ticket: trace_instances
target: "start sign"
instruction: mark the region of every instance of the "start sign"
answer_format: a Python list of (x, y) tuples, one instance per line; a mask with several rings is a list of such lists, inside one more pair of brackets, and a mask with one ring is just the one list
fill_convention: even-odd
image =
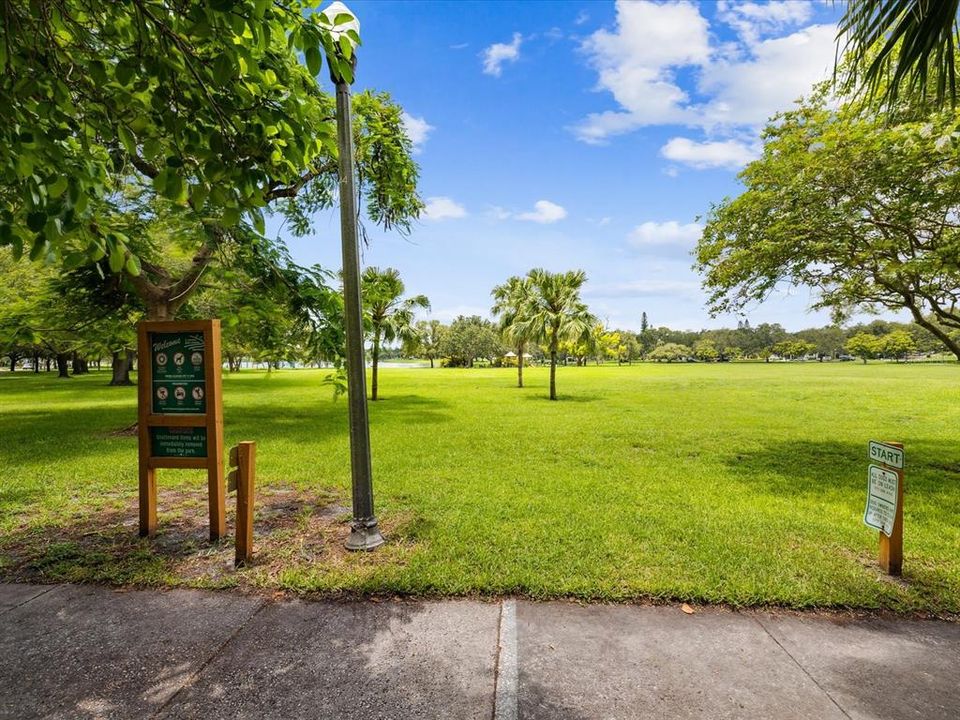
[(870, 441), (868, 447), (868, 454), (871, 461), (879, 463), (902, 470), (904, 467), (904, 454), (902, 448), (886, 443), (875, 441)]
[(863, 520), (866, 525), (880, 531), (879, 554), (881, 568), (890, 575), (900, 575), (902, 571), (904, 472), (904, 451), (901, 443), (870, 441), (868, 445), (868, 456), (871, 461), (868, 467), (868, 491)]

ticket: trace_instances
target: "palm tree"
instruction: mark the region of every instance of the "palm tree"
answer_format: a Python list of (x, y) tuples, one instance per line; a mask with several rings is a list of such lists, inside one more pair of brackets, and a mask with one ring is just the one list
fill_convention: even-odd
[(514, 344), (517, 349), (518, 369), (518, 387), (523, 388), (523, 374), (524, 354), (528, 343), (535, 339), (529, 333), (529, 328), (525, 328), (523, 324), (533, 299), (533, 287), (530, 277), (512, 276), (504, 283), (495, 287), (491, 293), (494, 299), (492, 313), (500, 318), (500, 329), (506, 341)]
[(563, 273), (552, 273), (543, 269), (533, 269), (527, 275), (532, 289), (531, 300), (522, 320), (516, 323), (518, 333), (534, 339), (546, 346), (550, 354), (550, 400), (557, 400), (555, 380), (557, 355), (560, 344), (566, 341), (576, 341), (589, 336), (592, 325), (596, 321), (580, 298), (580, 290), (586, 280), (586, 274), (583, 270), (570, 271)]
[(921, 97), (926, 97), (929, 77), (934, 79), (936, 105), (942, 106), (948, 95), (952, 105), (956, 103), (955, 50), (958, 29), (957, 18), (960, 0), (849, 0), (838, 30), (838, 40), (843, 41), (844, 59), (849, 64), (851, 80), (865, 88), (869, 96), (879, 95), (890, 108), (895, 103), (902, 88)]
[(372, 266), (365, 269), (361, 277), (361, 292), (364, 312), (372, 333), (372, 367), (371, 400), (378, 400), (378, 367), (381, 342), (392, 342), (397, 339), (405, 340), (414, 332), (412, 325), (414, 310), (418, 308), (430, 308), (429, 301), (424, 294), (405, 299), (400, 298), (405, 292), (405, 287), (397, 270), (393, 268), (382, 270)]

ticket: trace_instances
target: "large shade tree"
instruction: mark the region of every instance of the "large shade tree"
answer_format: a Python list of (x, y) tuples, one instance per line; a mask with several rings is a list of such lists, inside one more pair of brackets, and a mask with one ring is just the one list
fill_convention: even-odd
[(556, 401), (556, 368), (558, 351), (562, 343), (589, 339), (591, 330), (596, 321), (580, 298), (580, 291), (586, 280), (586, 272), (579, 270), (555, 273), (537, 267), (527, 274), (532, 289), (531, 300), (517, 331), (527, 337), (533, 338), (544, 346), (550, 354), (550, 383), (549, 398)]
[(831, 107), (824, 86), (793, 110), (779, 115), (765, 129), (763, 154), (740, 174), (746, 192), (711, 209), (695, 258), (710, 294), (709, 303), (712, 313), (742, 312), (781, 286), (798, 285), (812, 287), (819, 293), (814, 306), (831, 309), (839, 321), (855, 309), (909, 311), (916, 323), (930, 332), (960, 358), (960, 345), (952, 332), (960, 328), (960, 162), (952, 135), (960, 117), (956, 109), (927, 112), (918, 120), (889, 123), (879, 108), (865, 109), (857, 102)]
[(415, 332), (413, 325), (414, 314), (417, 309), (426, 309), (430, 307), (428, 298), (422, 294), (407, 298), (403, 297), (406, 290), (398, 271), (393, 268), (382, 269), (372, 266), (366, 268), (361, 275), (361, 294), (366, 322), (370, 327), (372, 368), (371, 389), (371, 399), (375, 401), (378, 397), (378, 369), (380, 353), (382, 343), (390, 343), (398, 340), (402, 342), (409, 340)]
[(499, 326), (505, 340), (516, 348), (518, 371), (518, 387), (523, 388), (523, 370), (526, 351), (529, 343), (534, 340), (532, 335), (533, 329), (524, 323), (533, 302), (533, 287), (530, 277), (512, 276), (504, 283), (495, 287), (492, 291), (494, 302), (492, 313), (499, 318)]
[[(334, 31), (354, 19), (345, 13), (330, 20), (310, 10), (320, 3), (291, 0), (137, 0), (133, 2), (96, 2), (92, 0), (36, 0), (0, 4), (0, 144), (0, 245), (10, 245), (14, 254), (73, 266), (106, 258), (111, 271), (130, 275), (151, 319), (174, 318), (206, 269), (227, 246), (265, 233), (264, 213), (282, 212), (293, 232), (307, 233), (310, 213), (336, 201), (336, 152), (334, 103), (316, 82), (324, 55), (337, 64), (337, 73), (352, 79), (349, 61), (356, 32), (348, 30), (334, 51)], [(385, 96), (366, 94), (356, 99), (359, 185), (370, 219), (384, 226), (405, 229), (422, 205), (416, 193), (417, 172), (401, 122), (401, 110)], [(174, 269), (149, 254), (141, 241), (145, 227), (154, 223), (158, 213), (179, 216), (177, 224), (190, 226), (188, 264)]]

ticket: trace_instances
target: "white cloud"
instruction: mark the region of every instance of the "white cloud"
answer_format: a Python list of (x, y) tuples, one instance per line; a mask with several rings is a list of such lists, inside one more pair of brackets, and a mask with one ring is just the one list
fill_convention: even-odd
[(786, 27), (809, 21), (813, 11), (813, 4), (808, 0), (781, 0), (763, 3), (751, 2), (729, 2), (721, 0), (717, 5), (717, 14), (722, 21), (734, 28), (743, 40), (748, 43), (756, 42), (762, 34), (779, 31)]
[(629, 239), (631, 244), (637, 247), (670, 245), (672, 246), (691, 247), (698, 241), (704, 228), (698, 223), (681, 224), (672, 220), (661, 223), (649, 221), (637, 226), (630, 234)]
[(513, 216), (509, 211), (499, 206), (492, 206), (487, 212), (487, 216), (492, 219), (500, 221), (508, 219)]
[(660, 150), (661, 155), (667, 159), (688, 165), (697, 169), (723, 168), (735, 170), (739, 169), (758, 156), (756, 148), (735, 140), (698, 142), (685, 137), (676, 137), (669, 140)]
[(438, 221), (446, 219), (453, 219), (462, 218), (468, 215), (466, 209), (460, 204), (448, 197), (442, 196), (434, 196), (426, 199), (425, 207), (421, 215), (424, 220)]
[(579, 26), (587, 22), (590, 18), (589, 14), (584, 10), (580, 10), (577, 16), (574, 21), (574, 24)]
[(420, 152), (429, 135), (435, 128), (431, 125), (422, 117), (415, 117), (404, 111), (401, 118), (405, 133), (410, 139), (413, 145), (413, 149), (415, 153)]
[(450, 45), (449, 48), (455, 50), (460, 50), (469, 47), (469, 43), (465, 42), (461, 43), (459, 43)]
[[(797, 98), (809, 92), (813, 84), (828, 77), (834, 59), (836, 26), (812, 25), (791, 31), (812, 17), (810, 2), (789, 0), (767, 3), (718, 3), (718, 20), (736, 28), (738, 40), (721, 44), (698, 6), (686, 0), (669, 4), (618, 0), (616, 26), (593, 33), (581, 44), (590, 64), (597, 72), (597, 90), (609, 92), (617, 108), (589, 114), (571, 130), (583, 142), (597, 145), (645, 126), (676, 124), (702, 129), (708, 136), (701, 150), (714, 143), (756, 138), (763, 123), (777, 111), (788, 109)], [(737, 167), (732, 160), (720, 166)]]
[(496, 43), (486, 48), (481, 54), (483, 58), (483, 72), (490, 75), (497, 77), (501, 76), (502, 65), (507, 62), (514, 62), (518, 60), (520, 56), (520, 47), (522, 40), (522, 34), (515, 32), (510, 43)]
[(516, 219), (546, 224), (553, 223), (563, 219), (568, 215), (566, 209), (559, 205), (547, 200), (540, 200), (534, 203), (534, 211), (516, 214)]

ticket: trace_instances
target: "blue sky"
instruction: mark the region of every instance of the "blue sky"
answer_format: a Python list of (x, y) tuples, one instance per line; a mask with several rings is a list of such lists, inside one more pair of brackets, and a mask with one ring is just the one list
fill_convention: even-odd
[[(735, 325), (737, 317), (709, 318), (689, 253), (700, 232), (697, 218), (723, 197), (740, 192), (735, 173), (758, 152), (757, 138), (764, 121), (832, 71), (838, 10), (833, 4), (812, 1), (675, 3), (627, 2), (399, 2), (356, 0), (348, 4), (360, 20), (362, 38), (356, 87), (386, 90), (405, 108), (421, 171), (421, 191), (429, 207), (408, 238), (374, 231), (362, 262), (399, 268), (410, 293), (425, 293), (432, 300), (432, 316), (448, 321), (458, 314), (488, 314), (492, 286), (538, 265), (556, 271), (583, 267), (589, 277), (584, 296), (594, 313), (614, 327), (638, 329), (643, 310), (653, 324), (689, 329)], [(750, 311), (750, 323), (777, 322), (794, 330), (828, 322), (826, 314), (809, 314), (810, 292), (793, 288)], [(288, 240), (297, 261), (339, 268), (338, 215), (320, 216), (315, 236)]]

